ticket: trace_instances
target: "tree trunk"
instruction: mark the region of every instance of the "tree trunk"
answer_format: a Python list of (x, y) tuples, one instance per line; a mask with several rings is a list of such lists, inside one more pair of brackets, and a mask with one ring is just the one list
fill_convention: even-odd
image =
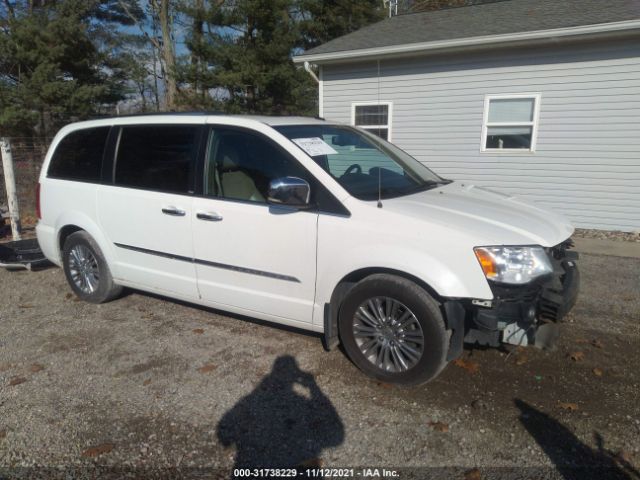
[[(201, 47), (203, 37), (204, 23), (203, 14), (204, 16), (204, 0), (196, 0), (195, 7), (193, 25), (193, 39), (198, 51)], [(192, 54), (191, 61), (194, 73), (193, 83), (193, 88), (197, 96), (200, 91), (202, 71), (202, 60), (199, 53), (197, 54)], [(204, 94), (204, 89), (202, 89), (202, 93)]]
[(172, 20), (169, 13), (169, 6), (170, 0), (160, 0), (159, 11), (159, 18), (163, 41), (161, 53), (165, 66), (165, 92), (166, 106), (169, 111), (175, 109), (177, 91), (177, 87), (175, 75), (175, 70), (176, 64), (175, 53), (171, 34), (172, 28)]

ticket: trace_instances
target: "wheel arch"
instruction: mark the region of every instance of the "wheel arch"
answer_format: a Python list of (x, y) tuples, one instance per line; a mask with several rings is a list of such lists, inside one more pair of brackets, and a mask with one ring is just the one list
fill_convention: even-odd
[(64, 226), (59, 230), (58, 237), (57, 245), (60, 255), (64, 247), (64, 244), (66, 240), (70, 235), (79, 231), (85, 231), (84, 229), (76, 225), (72, 224), (69, 224)]
[(110, 244), (99, 226), (90, 218), (86, 215), (80, 212), (68, 212), (60, 217), (56, 223), (55, 232), (56, 230), (56, 245), (58, 256), (62, 260), (62, 252), (65, 240), (72, 234), (79, 231), (84, 231), (94, 239), (100, 249), (111, 270), (112, 275), (116, 276), (116, 265), (114, 259), (114, 254), (112, 244)]
[(339, 344), (338, 332), (338, 322), (340, 307), (344, 299), (351, 288), (359, 282), (372, 275), (377, 274), (387, 274), (397, 276), (405, 279), (411, 281), (422, 288), (440, 304), (444, 302), (443, 297), (437, 293), (437, 291), (426, 282), (418, 277), (404, 271), (385, 267), (368, 267), (355, 270), (343, 276), (341, 280), (336, 284), (332, 292), (329, 303), (325, 304), (324, 315), (324, 342), (326, 350), (330, 350)]

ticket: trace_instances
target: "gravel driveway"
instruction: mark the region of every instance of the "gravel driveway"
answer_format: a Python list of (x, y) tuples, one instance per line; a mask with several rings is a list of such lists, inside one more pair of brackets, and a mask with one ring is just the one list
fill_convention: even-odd
[(311, 465), (330, 467), (412, 467), (398, 471), (401, 478), (637, 478), (640, 458), (640, 260), (582, 254), (582, 296), (564, 328), (559, 346), (552, 352), (529, 350), (466, 349), (462, 359), (451, 365), (431, 384), (414, 388), (399, 388), (371, 381), (358, 372), (340, 350), (324, 353), (319, 337), (139, 293), (131, 293), (114, 302), (97, 306), (79, 302), (72, 296), (60, 269), (52, 268), (38, 272), (0, 272), (0, 477), (61, 475), (66, 468), (78, 475), (199, 476), (203, 478), (229, 478), (233, 467)]

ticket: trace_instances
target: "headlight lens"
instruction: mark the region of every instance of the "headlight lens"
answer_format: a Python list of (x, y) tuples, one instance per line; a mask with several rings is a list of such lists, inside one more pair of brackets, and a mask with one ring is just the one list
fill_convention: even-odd
[(552, 273), (553, 268), (547, 255), (542, 247), (536, 246), (516, 247), (496, 246), (494, 247), (475, 247), (474, 251), (487, 279), (508, 284), (525, 284), (545, 274)]

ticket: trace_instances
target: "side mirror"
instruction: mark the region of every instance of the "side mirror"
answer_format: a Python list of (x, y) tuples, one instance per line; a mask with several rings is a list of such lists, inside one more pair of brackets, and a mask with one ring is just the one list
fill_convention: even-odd
[(268, 202), (277, 205), (283, 205), (297, 207), (305, 207), (309, 205), (310, 197), (310, 187), (309, 183), (302, 179), (297, 177), (283, 177), (271, 180), (268, 193)]

